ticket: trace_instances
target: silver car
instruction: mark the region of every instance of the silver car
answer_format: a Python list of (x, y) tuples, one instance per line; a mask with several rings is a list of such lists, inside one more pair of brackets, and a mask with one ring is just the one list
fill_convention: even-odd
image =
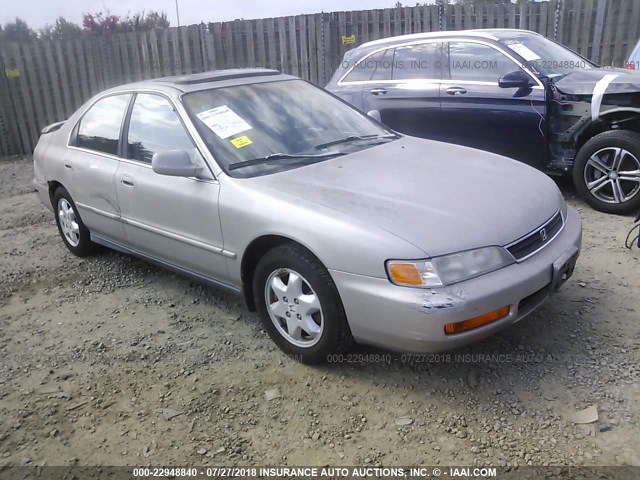
[(567, 207), (556, 185), (547, 176), (521, 163), (477, 150), (397, 134), (328, 93), (300, 79), (268, 70), (229, 70), (125, 85), (104, 92), (91, 99), (66, 121), (45, 128), (34, 154), (34, 185), (42, 202), (54, 212), (62, 240), (72, 253), (82, 256), (92, 253), (98, 244), (154, 262), (243, 296), (249, 309), (259, 311), (265, 328), (281, 349), (307, 363), (319, 362), (348, 348), (353, 340), (400, 351), (431, 352), (449, 349), (481, 339), (526, 317), (572, 274), (581, 247), (581, 221), (576, 210)]

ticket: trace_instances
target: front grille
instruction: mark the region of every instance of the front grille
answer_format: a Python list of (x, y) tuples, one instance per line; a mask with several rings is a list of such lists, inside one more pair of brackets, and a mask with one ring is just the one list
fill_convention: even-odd
[(563, 221), (561, 213), (557, 212), (550, 220), (523, 238), (506, 247), (508, 251), (512, 254), (516, 261), (520, 261), (528, 257), (544, 247), (559, 233), (563, 225)]

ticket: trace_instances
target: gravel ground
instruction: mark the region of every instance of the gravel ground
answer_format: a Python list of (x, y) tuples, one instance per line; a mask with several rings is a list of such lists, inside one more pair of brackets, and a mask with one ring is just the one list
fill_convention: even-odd
[[(580, 208), (584, 223), (584, 250), (573, 278), (560, 292), (526, 320), (480, 344), (423, 361), (405, 362), (395, 354), (392, 361), (353, 361), (310, 367), (295, 363), (277, 350), (259, 325), (256, 315), (245, 310), (237, 299), (133, 258), (107, 251), (85, 260), (70, 255), (59, 238), (52, 214), (40, 205), (30, 186), (32, 163), (16, 159), (0, 162), (0, 465), (32, 464), (37, 465), (365, 465), (640, 465), (638, 448), (640, 403), (640, 324), (638, 292), (640, 250), (627, 251), (622, 244), (633, 219), (597, 213), (575, 198), (571, 188), (563, 188), (570, 204)], [(591, 406), (597, 407), (599, 419), (591, 424), (573, 424), (571, 414)], [(356, 346), (351, 361), (365, 354), (382, 360), (387, 352)]]

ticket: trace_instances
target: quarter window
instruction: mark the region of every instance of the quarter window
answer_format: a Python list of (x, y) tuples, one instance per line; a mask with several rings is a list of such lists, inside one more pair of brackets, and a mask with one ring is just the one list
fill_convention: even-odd
[(357, 63), (344, 80), (344, 82), (366, 81), (377, 80), (390, 80), (394, 59), (394, 49), (387, 49), (373, 54)]
[(147, 94), (137, 94), (133, 108), (129, 124), (127, 144), (127, 158), (150, 163), (154, 154), (161, 151), (176, 150), (185, 150), (193, 157), (195, 148), (172, 106), (167, 99), (159, 95)]
[(403, 46), (395, 48), (394, 65), (392, 78), (395, 80), (420, 79), (440, 79), (441, 64), (440, 59), (440, 51), (437, 43), (427, 43), (415, 45)]
[(118, 156), (118, 146), (122, 122), (131, 94), (109, 96), (98, 101), (85, 113), (79, 123), (76, 142), (76, 146)]
[(518, 65), (503, 53), (490, 46), (482, 44), (467, 42), (449, 42), (449, 71), (451, 80), (481, 81), (498, 83), (499, 78), (506, 74), (521, 69)]

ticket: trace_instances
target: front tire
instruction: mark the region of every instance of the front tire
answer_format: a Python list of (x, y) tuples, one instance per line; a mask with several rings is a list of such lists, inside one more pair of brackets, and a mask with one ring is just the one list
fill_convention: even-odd
[(60, 187), (55, 190), (52, 200), (52, 204), (54, 208), (55, 218), (60, 235), (69, 251), (73, 254), (80, 257), (88, 256), (96, 251), (96, 245), (90, 239), (90, 233), (84, 224), (68, 191), (64, 187)]
[(606, 213), (619, 214), (628, 214), (640, 209), (640, 134), (631, 131), (615, 130), (602, 133), (587, 141), (577, 154), (573, 168), (573, 181), (577, 191), (584, 198), (587, 203), (595, 209)]
[(341, 300), (329, 272), (310, 252), (295, 244), (284, 244), (273, 249), (263, 256), (256, 268), (253, 283), (254, 300), (262, 319), (263, 326), (275, 343), (286, 353), (305, 363), (314, 364), (326, 361), (328, 355), (345, 351), (352, 344), (352, 337)]

